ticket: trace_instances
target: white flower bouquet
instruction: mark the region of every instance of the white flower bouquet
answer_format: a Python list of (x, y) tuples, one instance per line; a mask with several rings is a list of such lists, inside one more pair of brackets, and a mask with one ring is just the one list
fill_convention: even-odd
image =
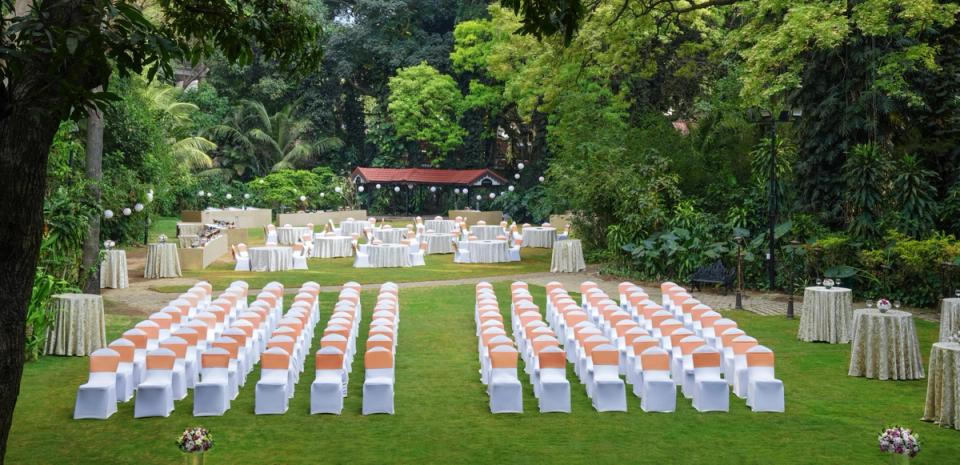
[(887, 428), (879, 435), (878, 439), (879, 447), (882, 452), (910, 457), (915, 457), (921, 449), (918, 435), (913, 433), (910, 429), (897, 426)]
[(214, 441), (209, 431), (202, 427), (187, 428), (177, 439), (176, 443), (180, 450), (187, 453), (201, 453), (205, 452), (213, 447)]
[(877, 301), (877, 307), (880, 311), (881, 313), (885, 313), (891, 309), (891, 304), (889, 300), (885, 298), (882, 298)]

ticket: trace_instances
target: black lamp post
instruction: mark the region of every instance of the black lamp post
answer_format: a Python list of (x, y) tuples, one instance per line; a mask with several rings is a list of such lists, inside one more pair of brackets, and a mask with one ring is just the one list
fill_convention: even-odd
[(787, 307), (787, 319), (794, 319), (794, 296), (796, 289), (796, 250), (800, 243), (794, 240), (790, 242), (790, 274), (788, 288), (789, 286), (789, 291)]
[(742, 302), (743, 276), (743, 261), (742, 257), (743, 237), (737, 235), (734, 239), (737, 245), (737, 286), (735, 298), (735, 309), (741, 310), (743, 309)]

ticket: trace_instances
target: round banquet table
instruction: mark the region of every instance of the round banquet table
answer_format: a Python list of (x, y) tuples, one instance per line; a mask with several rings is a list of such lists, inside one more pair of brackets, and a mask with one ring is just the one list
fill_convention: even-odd
[(556, 228), (550, 227), (527, 227), (522, 230), (524, 248), (525, 247), (542, 248), (552, 248), (556, 240), (557, 234)]
[(48, 330), (44, 350), (45, 354), (84, 356), (106, 346), (105, 326), (102, 296), (87, 294), (76, 294), (70, 293), (53, 295), (51, 304), (55, 315), (53, 324)]
[(937, 342), (933, 344), (930, 356), (928, 371), (928, 384), (924, 412), (922, 420), (934, 422), (940, 426), (960, 429), (960, 343)]
[(125, 250), (115, 249), (104, 251), (102, 263), (100, 265), (100, 288), (106, 288), (123, 289), (128, 287), (128, 275), (126, 255)]
[(503, 229), (498, 225), (474, 225), (470, 227), (470, 234), (477, 236), (478, 239), (483, 240), (496, 240), (497, 237), (502, 235), (505, 236), (506, 234)]
[(470, 259), (470, 263), (493, 263), (508, 262), (508, 246), (506, 240), (475, 240), (471, 241), (463, 241), (459, 243), (459, 246), (464, 248), (469, 251)]
[(165, 242), (167, 243), (152, 243), (148, 245), (144, 277), (148, 279), (181, 277), (181, 270), (177, 246), (175, 243)]
[(250, 258), (251, 271), (280, 271), (292, 269), (292, 249), (289, 247), (267, 246), (265, 247), (253, 247), (248, 249)]
[(421, 236), (422, 241), (427, 243), (427, 254), (448, 254), (453, 253), (452, 243), (455, 238), (455, 235), (450, 233), (426, 233)]
[(578, 239), (572, 239), (568, 240), (555, 242), (552, 255), (551, 268), (551, 272), (557, 273), (562, 272), (577, 272), (585, 270), (585, 262), (583, 257), (581, 241)]
[(316, 258), (324, 258), (347, 257), (352, 256), (352, 238), (349, 236), (324, 236), (317, 234), (314, 239), (314, 246), (312, 256)]
[(862, 376), (884, 380), (908, 380), (924, 378), (918, 340), (912, 316), (909, 312), (894, 310), (882, 313), (877, 309), (859, 309), (854, 312), (851, 354), (848, 376)]
[(279, 245), (292, 245), (301, 241), (302, 236), (308, 234), (313, 234), (308, 227), (280, 227), (276, 228)]
[(374, 238), (380, 240), (384, 243), (391, 244), (399, 244), (405, 237), (407, 232), (407, 228), (395, 228), (385, 229), (381, 228), (379, 229), (374, 229), (373, 232)]
[(940, 325), (939, 342), (945, 342), (949, 336), (960, 333), (960, 298), (949, 298), (943, 299), (941, 311)]
[(428, 220), (424, 222), (424, 227), (428, 230), (432, 230), (436, 233), (452, 233), (456, 226), (455, 221), (451, 220)]
[(828, 289), (822, 286), (813, 286), (805, 289), (798, 334), (799, 339), (806, 342), (817, 341), (822, 341), (830, 343), (849, 343), (852, 335), (852, 293), (850, 289), (839, 287)]
[(412, 265), (409, 256), (409, 246), (398, 244), (386, 244), (372, 245), (367, 246), (366, 251), (368, 254), (369, 266), (374, 268), (393, 267), (408, 267)]
[(204, 223), (177, 223), (177, 233), (178, 237), (185, 235), (193, 235), (198, 236), (204, 231), (205, 227)]
[(346, 220), (340, 222), (340, 229), (339, 234), (345, 236), (350, 236), (353, 234), (358, 234), (362, 235), (366, 227), (372, 227), (368, 221), (350, 221)]

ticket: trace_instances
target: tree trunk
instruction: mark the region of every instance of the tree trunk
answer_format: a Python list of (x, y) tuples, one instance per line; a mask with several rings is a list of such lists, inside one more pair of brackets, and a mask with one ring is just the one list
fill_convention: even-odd
[[(101, 197), (100, 183), (102, 179), (103, 126), (103, 114), (101, 109), (88, 109), (87, 126), (86, 155), (86, 175), (90, 182), (89, 191), (92, 199), (99, 204)], [(99, 263), (100, 241), (100, 216), (96, 215), (91, 218), (87, 236), (84, 241), (81, 274), (84, 292), (90, 294), (100, 294)]]

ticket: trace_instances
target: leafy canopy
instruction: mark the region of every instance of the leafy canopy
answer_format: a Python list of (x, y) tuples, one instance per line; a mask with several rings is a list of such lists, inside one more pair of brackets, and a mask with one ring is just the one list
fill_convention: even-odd
[(462, 145), (466, 132), (457, 121), (460, 115), (459, 105), (462, 95), (453, 78), (448, 75), (440, 74), (436, 69), (425, 63), (398, 70), (397, 75), (389, 80), (390, 93), (388, 107), (389, 114), (395, 124), (396, 133), (402, 138), (422, 144), (424, 150), (433, 153), (432, 162), (435, 166), (442, 162), (444, 155)]

